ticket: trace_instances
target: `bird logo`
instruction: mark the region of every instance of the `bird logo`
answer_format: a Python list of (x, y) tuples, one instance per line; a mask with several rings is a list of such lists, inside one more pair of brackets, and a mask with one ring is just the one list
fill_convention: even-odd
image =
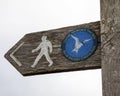
[(79, 38), (78, 38), (73, 35), (70, 36), (75, 40), (75, 48), (71, 51), (74, 52), (78, 53), (79, 49), (83, 46), (86, 45), (84, 44), (88, 42), (92, 39), (87, 39), (82, 42), (79, 41)]

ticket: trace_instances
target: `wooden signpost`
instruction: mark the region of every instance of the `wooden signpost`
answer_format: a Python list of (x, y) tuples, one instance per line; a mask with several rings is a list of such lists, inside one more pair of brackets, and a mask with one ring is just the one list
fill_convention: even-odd
[[(91, 69), (100, 68), (101, 66), (100, 46), (100, 45), (100, 21), (96, 22), (80, 25), (68, 27), (52, 30), (41, 32), (33, 33), (25, 35), (13, 48), (9, 50), (5, 56), (18, 71), (25, 76), (28, 75), (32, 75), (49, 73), (58, 72), (72, 71), (79, 70)], [(97, 49), (92, 56), (91, 56), (87, 59), (83, 61), (78, 62), (74, 62), (70, 60), (67, 59), (64, 55), (62, 51), (62, 43), (67, 34), (69, 34), (71, 31), (81, 29), (81, 28), (85, 28), (90, 29), (96, 33), (98, 40), (98, 45)], [(44, 44), (43, 39), (45, 39), (46, 37), (47, 43)], [(46, 49), (45, 46), (47, 47), (48, 46), (50, 48)], [(40, 46), (42, 46), (41, 50), (40, 47)], [(47, 52), (44, 51), (47, 50)], [(74, 42), (74, 39), (73, 40)], [(52, 52), (49, 52), (50, 51)]]
[[(58, 72), (73, 71), (78, 70), (93, 69), (102, 68), (103, 92), (103, 96), (119, 96), (120, 94), (120, 1), (118, 0), (100, 0), (101, 2), (101, 22), (93, 22), (91, 23), (81, 25), (73, 26), (57, 29), (47, 31), (28, 34), (23, 37), (16, 45), (7, 52), (5, 56), (18, 71), (24, 76), (31, 75), (50, 73)], [(100, 28), (100, 23), (101, 23), (101, 27)]]

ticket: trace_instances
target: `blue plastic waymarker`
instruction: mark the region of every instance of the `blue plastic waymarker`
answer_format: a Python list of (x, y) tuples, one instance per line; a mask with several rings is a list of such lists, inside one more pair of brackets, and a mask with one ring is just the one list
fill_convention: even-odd
[(67, 59), (68, 58), (70, 60), (74, 61), (78, 61), (85, 60), (86, 59), (94, 53), (96, 49), (98, 44), (97, 45), (98, 41), (97, 38), (95, 34), (95, 33), (88, 29), (79, 29), (81, 30), (76, 30), (69, 33), (64, 40), (62, 44), (62, 49), (63, 53)]

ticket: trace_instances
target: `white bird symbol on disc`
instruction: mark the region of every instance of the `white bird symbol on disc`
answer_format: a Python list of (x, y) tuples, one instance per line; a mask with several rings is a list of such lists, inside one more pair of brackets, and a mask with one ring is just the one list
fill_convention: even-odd
[(76, 37), (72, 35), (71, 36), (75, 41), (75, 48), (71, 51), (78, 53), (79, 49), (83, 46), (85, 46), (83, 45), (91, 40), (92, 39), (87, 39), (82, 42), (79, 41), (79, 38)]

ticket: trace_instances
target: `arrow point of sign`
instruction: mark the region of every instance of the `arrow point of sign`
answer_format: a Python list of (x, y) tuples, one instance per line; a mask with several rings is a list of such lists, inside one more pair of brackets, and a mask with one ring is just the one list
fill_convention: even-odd
[(14, 55), (14, 53), (25, 43), (23, 42), (10, 54), (10, 56), (18, 66), (22, 66), (22, 64)]

